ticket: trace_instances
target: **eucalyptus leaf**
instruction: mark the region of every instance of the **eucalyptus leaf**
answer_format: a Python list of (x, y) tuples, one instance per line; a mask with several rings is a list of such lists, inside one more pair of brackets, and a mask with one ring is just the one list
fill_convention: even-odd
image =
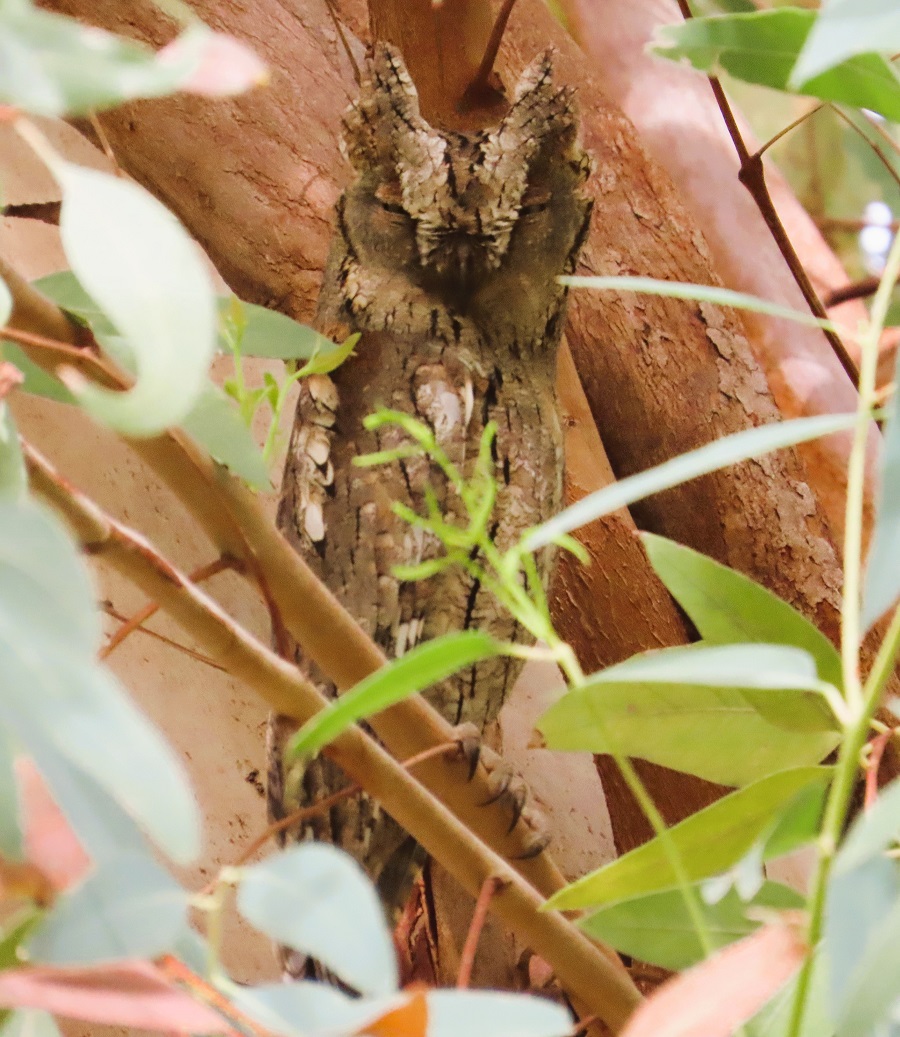
[(816, 22), (816, 13), (793, 6), (752, 13), (690, 19), (681, 24), (659, 26), (651, 52), (671, 60), (688, 60), (696, 69), (717, 76), (724, 71), (738, 79), (779, 90), (788, 90), (821, 99), (873, 110), (892, 120), (900, 120), (900, 84), (889, 61), (877, 54), (855, 54), (826, 71), (810, 74), (812, 63), (807, 60), (794, 69)]
[(11, 1014), (0, 1028), (0, 1037), (63, 1037), (53, 1016), (47, 1012), (37, 1009), (19, 1009)]
[(364, 994), (383, 995), (397, 991), (398, 977), (394, 945), (375, 889), (359, 865), (348, 855), (329, 845), (309, 843), (295, 846), (244, 871), (237, 895), (237, 906), (243, 916), (268, 936), (318, 960), (348, 984)]
[(272, 485), (262, 453), (234, 403), (222, 391), (208, 383), (194, 404), (190, 412), (182, 421), (182, 428), (218, 462), (227, 466), (233, 473), (246, 481), (252, 488), (262, 491), (271, 491)]
[(723, 437), (692, 451), (680, 455), (648, 470), (620, 480), (585, 497), (527, 534), (524, 541), (526, 549), (533, 550), (554, 543), (559, 537), (601, 517), (649, 496), (725, 467), (781, 449), (850, 428), (856, 423), (855, 413), (818, 416), (768, 424)]
[[(889, 417), (883, 429), (883, 441), (879, 467), (879, 489), (877, 498), (875, 522), (866, 564), (862, 617), (866, 630), (889, 608), (895, 604), (900, 591), (900, 505), (900, 420), (897, 413), (896, 404), (892, 404)], [(900, 352), (894, 372), (895, 380), (900, 374)]]
[[(881, 904), (880, 918), (869, 929), (864, 953), (857, 960), (847, 988), (835, 1010), (837, 1037), (868, 1037), (891, 1020), (900, 1022), (900, 895), (889, 904)], [(863, 872), (869, 872), (878, 865), (870, 861)], [(833, 941), (829, 941), (831, 953), (835, 952)], [(874, 904), (870, 906), (874, 913), (877, 908)], [(846, 933), (846, 927), (842, 927), (841, 933)]]
[(179, 423), (187, 416), (206, 384), (208, 368), (215, 348), (215, 307), (211, 281), (196, 246), (172, 214), (134, 182), (68, 163), (51, 150), (45, 140), (32, 129), (27, 135), (64, 190), (59, 229), (67, 257), (78, 280), (122, 334), (135, 357), (137, 382), (128, 392), (114, 392), (89, 383), (69, 386), (92, 416), (127, 435), (150, 436)]
[(763, 643), (791, 645), (807, 652), (816, 660), (819, 679), (838, 688), (842, 686), (841, 660), (838, 651), (823, 633), (789, 604), (748, 577), (692, 549), (655, 534), (643, 533), (641, 537), (653, 568), (708, 644)]
[[(817, 730), (796, 733), (773, 725), (740, 688), (700, 684), (699, 680), (764, 680), (775, 671), (765, 668), (766, 649), (773, 665), (778, 665), (777, 646), (760, 646), (760, 669), (754, 673), (753, 654), (757, 646), (694, 646), (644, 654), (588, 677), (586, 684), (568, 692), (543, 714), (536, 724), (549, 748), (621, 754), (642, 759), (726, 785), (744, 785), (786, 768), (819, 762), (836, 746), (839, 736), (824, 721)], [(785, 708), (809, 709), (819, 716), (802, 691), (764, 691), (759, 695), (771, 698), (784, 696)], [(798, 660), (808, 680), (812, 657), (802, 653), (783, 657)], [(692, 678), (697, 684), (679, 683), (679, 679)]]
[(62, 403), (73, 404), (77, 402), (72, 394), (57, 378), (45, 371), (35, 363), (14, 343), (2, 341), (2, 357), (15, 365), (25, 377), (19, 391), (39, 396)]
[(462, 1033), (468, 1037), (563, 1037), (572, 1032), (572, 1018), (564, 1007), (544, 998), (489, 990), (460, 990), (437, 989), (426, 992), (428, 1014), (427, 1037), (458, 1037)]
[[(579, 922), (579, 926), (593, 937), (610, 945), (620, 952), (674, 971), (680, 971), (700, 962), (707, 956), (679, 890), (668, 890), (620, 902), (595, 912)], [(748, 935), (760, 925), (759, 918), (752, 918), (754, 909), (782, 910), (800, 908), (804, 903), (803, 897), (788, 887), (768, 881), (749, 902), (743, 902), (734, 889), (714, 905), (700, 903), (708, 934), (714, 948), (723, 947)]]
[(834, 862), (834, 871), (838, 874), (848, 874), (862, 864), (894, 847), (900, 838), (900, 779), (896, 779), (886, 787), (881, 789), (873, 805), (857, 815), (844, 840)]
[(13, 742), (8, 731), (0, 729), (0, 853), (5, 859), (21, 861), (24, 857), (24, 849), (22, 823), (17, 780), (14, 767), (15, 751)]
[[(792, 803), (799, 792), (813, 785), (825, 785), (831, 778), (830, 768), (802, 767), (777, 773), (730, 794), (691, 816), (669, 830), (667, 842), (680, 856), (685, 875), (692, 882), (723, 872), (738, 862), (762, 836), (773, 828), (782, 812)], [(662, 841), (655, 838), (596, 871), (576, 881), (550, 898), (548, 906), (562, 910), (605, 905), (652, 892), (676, 888), (678, 881)]]
[(28, 488), (28, 480), (17, 431), (11, 411), (6, 401), (0, 398), (0, 501), (18, 501), (26, 496)]
[(0, 4), (0, 101), (36, 114), (48, 116), (78, 115), (140, 97), (158, 97), (172, 92), (194, 71), (201, 54), (183, 48), (176, 52), (177, 60), (159, 60), (156, 54), (144, 45), (65, 16), (40, 10), (28, 0)]
[(353, 724), (439, 682), (457, 671), (483, 660), (504, 653), (503, 644), (479, 631), (467, 631), (444, 635), (417, 646), (409, 652), (380, 669), (335, 700), (303, 725), (288, 747), (285, 758), (313, 755)]
[[(220, 348), (228, 351), (228, 336), (235, 336), (239, 341), (239, 352), (242, 357), (254, 357), (287, 360), (310, 360), (319, 349), (328, 352), (335, 349), (334, 344), (323, 335), (279, 312), (257, 305), (237, 300), (234, 295), (218, 296), (217, 302), (220, 326)], [(240, 319), (235, 322), (235, 306)]]
[(171, 950), (186, 920), (188, 894), (158, 865), (147, 855), (126, 854), (106, 862), (79, 885), (59, 898), (28, 944), (29, 955), (34, 961), (57, 965), (85, 965), (131, 958), (152, 958)]
[(7, 324), (12, 312), (13, 302), (9, 288), (4, 280), (0, 277), (0, 326)]
[(900, 12), (894, 0), (824, 0), (791, 75), (791, 82), (800, 84), (855, 55), (869, 53), (894, 54), (900, 50)]
[(872, 968), (872, 960), (867, 958), (870, 948), (879, 941), (881, 928), (893, 905), (900, 902), (900, 867), (896, 861), (883, 856), (868, 859), (850, 870), (833, 871), (828, 882), (824, 931), (829, 950), (831, 969), (831, 1004), (836, 1017), (848, 1010), (860, 983), (865, 981), (860, 970), (864, 961)]
[(4, 693), (0, 700), (0, 719), (25, 747), (33, 750), (51, 745), (78, 769), (95, 780), (141, 823), (168, 853), (183, 863), (193, 858), (199, 850), (199, 815), (180, 760), (94, 658), (101, 634), (93, 593), (75, 547), (53, 517), (32, 503), (0, 504), (0, 670), (4, 676)]

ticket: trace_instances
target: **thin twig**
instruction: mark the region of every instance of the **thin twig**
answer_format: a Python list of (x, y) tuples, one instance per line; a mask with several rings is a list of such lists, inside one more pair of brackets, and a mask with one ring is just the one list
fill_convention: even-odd
[(847, 301), (869, 297), (877, 291), (880, 281), (879, 277), (866, 277), (854, 283), (830, 290), (823, 300), (824, 305), (828, 308), (836, 306)]
[[(328, 811), (335, 805), (362, 792), (363, 788), (358, 784), (351, 784), (327, 797), (307, 806), (298, 809), (267, 826), (236, 859), (233, 866), (239, 867), (247, 862), (271, 839), (283, 831), (307, 821)], [(460, 743), (457, 741), (434, 747), (399, 764), (408, 770), (427, 759), (447, 754), (451, 751), (459, 751)], [(209, 893), (218, 880), (214, 879), (202, 892)]]
[[(177, 641), (151, 629), (140, 627), (139, 632), (144, 635), (160, 642), (184, 654), (205, 665), (222, 672), (226, 672), (224, 668), (205, 655)], [(121, 623), (127, 622), (128, 618), (112, 606), (109, 601), (99, 603), (101, 610), (112, 618)]]
[[(786, 232), (771, 198), (765, 180), (765, 173), (761, 153), (750, 155), (724, 90), (717, 77), (708, 75), (708, 80), (740, 162), (739, 180), (748, 189), (806, 301), (812, 313), (821, 319), (827, 320), (827, 314)], [(859, 375), (856, 364), (838, 335), (833, 331), (822, 329), (824, 334), (853, 385), (858, 387)], [(686, 21), (691, 18), (692, 14), (687, 0), (678, 0), (679, 7)]]
[(878, 775), (882, 758), (886, 748), (894, 734), (894, 730), (890, 729), (876, 735), (871, 741), (866, 765), (864, 803), (864, 809), (869, 810), (875, 803), (878, 792)]
[(118, 177), (124, 177), (125, 175), (119, 164), (103, 127), (95, 110), (91, 109), (88, 116), (91, 125), (97, 137), (103, 152), (113, 168), (114, 174)]
[[(565, 990), (601, 1016), (614, 1033), (621, 1029), (642, 998), (624, 968), (558, 912), (544, 910), (544, 898), (508, 863), (485, 844), (364, 730), (354, 725), (333, 741), (324, 751), (352, 780), (358, 783), (474, 896), (491, 874), (506, 881), (491, 903), (495, 913), (552, 966)], [(46, 499), (67, 521), (82, 544), (153, 598), (203, 647), (221, 661), (231, 675), (246, 682), (276, 710), (303, 723), (328, 704), (324, 696), (294, 668), (262, 644), (140, 537), (72, 487), (28, 442), (20, 440), (33, 490)]]
[[(157, 602), (151, 601), (141, 609), (123, 622), (121, 626), (111, 635), (106, 644), (98, 653), (98, 657), (101, 661), (107, 659), (116, 648), (132, 633), (137, 630), (161, 608)], [(241, 565), (234, 559), (221, 557), (199, 567), (188, 574), (188, 579), (193, 583), (198, 584), (223, 571), (236, 569)]]
[(492, 72), (507, 24), (516, 0), (504, 0), (503, 5), (495, 20), (479, 66), (464, 95), (469, 98), (476, 98), (489, 88), (489, 78)]
[(467, 989), (470, 983), (479, 941), (487, 916), (491, 901), (504, 886), (504, 881), (496, 876), (489, 876), (484, 882), (475, 905), (468, 933), (461, 954), (456, 987), (460, 989)]

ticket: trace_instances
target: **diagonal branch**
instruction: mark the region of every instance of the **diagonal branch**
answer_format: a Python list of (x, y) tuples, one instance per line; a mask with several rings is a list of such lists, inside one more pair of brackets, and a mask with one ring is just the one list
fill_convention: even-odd
[[(386, 663), (386, 657), (316, 577), (268, 519), (255, 495), (201, 450), (187, 435), (175, 428), (156, 438), (127, 440), (132, 448), (174, 493), (221, 553), (245, 563), (247, 580), (263, 581), (280, 620), (306, 653), (341, 691), (348, 689)], [(549, 853), (526, 857), (534, 832), (521, 821), (510, 829), (513, 814), (505, 801), (492, 801), (492, 785), (486, 770), (480, 765), (470, 782), (464, 767), (444, 757), (423, 762), (418, 772), (421, 782), (443, 801), (470, 830), (502, 856), (515, 862), (516, 869), (546, 897), (565, 885), (565, 879)], [(52, 374), (61, 363), (73, 366), (86, 377), (109, 387), (125, 387), (127, 378), (89, 348), (91, 341), (59, 308), (30, 285), (0, 257), (0, 274), (13, 295), (12, 333), (30, 359)], [(454, 739), (454, 729), (420, 697), (413, 697), (372, 718), (372, 728), (394, 758), (404, 759)], [(38, 344), (33, 335), (45, 336)]]
[[(542, 910), (544, 900), (513, 868), (479, 840), (452, 813), (360, 728), (351, 728), (332, 743), (326, 752), (349, 776), (371, 794), (474, 896), (491, 877), (501, 882), (491, 902), (492, 910), (553, 967), (562, 985), (616, 1032), (621, 1028), (641, 998), (623, 969), (560, 913)], [(155, 550), (148, 541), (108, 515), (56, 473), (39, 452), (23, 440), (22, 446), (33, 490), (50, 503), (67, 521), (87, 551), (110, 565), (150, 595), (230, 673), (244, 681), (278, 711), (304, 721), (326, 705), (326, 700), (296, 669), (260, 643)]]

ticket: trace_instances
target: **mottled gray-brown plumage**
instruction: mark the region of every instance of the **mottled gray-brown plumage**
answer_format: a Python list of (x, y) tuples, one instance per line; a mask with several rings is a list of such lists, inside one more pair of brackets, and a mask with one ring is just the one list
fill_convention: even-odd
[[(421, 457), (373, 469), (353, 467), (353, 457), (399, 445), (406, 437), (393, 427), (367, 432), (362, 419), (380, 406), (405, 411), (430, 425), (453, 463), (470, 475), (487, 421), (498, 423), (494, 454), (500, 487), (492, 532), (501, 550), (559, 508), (562, 482), (562, 437), (554, 390), (557, 351), (564, 318), (565, 293), (554, 278), (573, 269), (588, 222), (590, 206), (580, 193), (589, 165), (579, 145), (571, 92), (552, 85), (550, 56), (541, 57), (523, 73), (510, 110), (495, 130), (467, 135), (437, 131), (419, 113), (416, 91), (397, 52), (380, 45), (359, 98), (346, 117), (345, 143), (356, 176), (337, 204), (334, 237), (318, 308), (323, 330), (339, 326), (363, 333), (355, 354), (332, 377), (311, 376), (302, 387), (287, 463), (279, 522), (286, 536), (390, 658), (444, 632), (474, 627), (511, 641), (523, 638), (515, 623), (471, 576), (454, 569), (420, 582), (399, 582), (391, 568), (442, 555), (441, 545), (394, 516), (390, 503), (397, 499), (422, 512), (425, 483), (434, 486), (446, 515), (462, 519), (459, 503), (438, 473)], [(352, 853), (369, 869), (388, 905), (397, 906), (409, 883), (412, 842), (369, 798), (361, 795), (343, 802), (295, 835), (328, 840)], [(495, 718), (520, 669), (521, 661), (500, 657), (465, 671), (425, 694), (449, 722), (484, 726)], [(277, 818), (346, 784), (343, 775), (325, 759), (317, 760), (300, 775), (283, 774), (278, 750), (290, 727), (280, 718), (271, 723), (270, 802)], [(312, 668), (311, 675), (333, 695), (334, 689)]]

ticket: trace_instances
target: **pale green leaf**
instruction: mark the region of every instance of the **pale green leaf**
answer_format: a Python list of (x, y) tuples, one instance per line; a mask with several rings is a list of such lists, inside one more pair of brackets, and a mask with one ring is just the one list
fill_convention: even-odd
[(791, 75), (791, 81), (801, 83), (855, 55), (869, 53), (894, 54), (900, 50), (900, 10), (894, 0), (824, 0)]
[(12, 312), (13, 302), (9, 289), (4, 280), (0, 277), (0, 326), (6, 325)]
[(61, 1033), (53, 1016), (46, 1012), (38, 1009), (21, 1009), (12, 1013), (5, 1021), (0, 1029), (0, 1037), (62, 1037)]
[(24, 376), (24, 381), (18, 391), (36, 395), (62, 403), (73, 404), (77, 402), (72, 394), (57, 378), (45, 371), (27, 357), (25, 353), (14, 343), (2, 341), (2, 356), (17, 367)]
[(525, 548), (532, 550), (551, 544), (560, 536), (639, 500), (724, 467), (777, 450), (852, 427), (857, 419), (855, 413), (819, 416), (769, 424), (730, 435), (672, 459), (646, 471), (628, 477), (589, 495), (532, 531), (525, 538)]
[(20, 807), (18, 793), (18, 784), (14, 768), (15, 749), (9, 731), (0, 730), (0, 855), (9, 860), (22, 860), (24, 851)]
[(28, 488), (28, 480), (17, 431), (11, 411), (5, 400), (0, 399), (0, 500), (13, 502), (25, 498)]
[(27, 748), (37, 740), (50, 745), (114, 797), (170, 854), (183, 863), (193, 858), (199, 850), (199, 815), (179, 758), (115, 683), (111, 675), (94, 661), (100, 631), (92, 589), (74, 547), (55, 520), (34, 504), (0, 504), (0, 671), (4, 676), (4, 693), (0, 700), (0, 719)]
[(381, 904), (373, 886), (359, 865), (348, 855), (329, 845), (310, 843), (293, 847), (245, 870), (237, 894), (237, 906), (243, 916), (268, 936), (318, 960), (348, 984), (364, 994), (381, 995), (396, 992), (398, 980), (396, 958), (392, 938), (386, 925)]
[(313, 329), (297, 322), (282, 313), (257, 305), (237, 300), (234, 295), (219, 296), (217, 302), (221, 327), (220, 348), (228, 351), (228, 337), (239, 337), (239, 351), (241, 356), (288, 360), (310, 360), (317, 350), (334, 350), (334, 344)]
[(427, 1037), (458, 1037), (463, 1034), (467, 1037), (565, 1037), (572, 1032), (572, 1019), (567, 1009), (544, 998), (487, 990), (447, 990), (435, 989), (426, 994), (428, 1013)]
[(272, 485), (261, 451), (235, 405), (220, 389), (208, 384), (202, 391), (190, 412), (182, 421), (182, 427), (218, 462), (225, 465), (235, 474), (247, 482), (252, 488), (263, 491), (271, 491)]
[[(625, 901), (603, 908), (578, 923), (592, 937), (610, 945), (620, 952), (674, 971), (683, 970), (703, 960), (706, 954), (679, 890), (668, 890)], [(755, 908), (781, 910), (803, 907), (804, 899), (795, 891), (777, 883), (767, 882), (749, 902), (744, 902), (733, 890), (715, 904), (699, 903), (713, 947), (719, 949), (748, 935), (760, 925), (759, 917), (749, 917)]]
[(808, 77), (809, 69), (793, 70), (816, 20), (816, 13), (791, 6), (777, 9), (718, 17), (690, 19), (681, 24), (658, 27), (652, 53), (674, 60), (686, 60), (699, 70), (715, 76), (726, 72), (738, 79), (780, 90), (789, 90), (821, 99), (873, 110), (892, 120), (900, 119), (900, 84), (889, 62), (878, 54), (864, 54), (851, 57), (827, 71)]
[(183, 421), (206, 385), (208, 368), (215, 348), (215, 309), (211, 281), (196, 247), (174, 216), (142, 188), (127, 180), (71, 164), (56, 155), (35, 131), (29, 130), (28, 139), (46, 161), (63, 190), (60, 230), (66, 255), (77, 278), (123, 336), (136, 361), (137, 382), (127, 393), (115, 392), (90, 384), (69, 385), (84, 407), (99, 420), (128, 435), (149, 437)]
[(558, 282), (571, 288), (584, 288), (598, 291), (629, 292), (695, 301), (756, 312), (808, 326), (834, 331), (839, 330), (833, 321), (816, 317), (810, 313), (797, 310), (770, 302), (753, 295), (715, 286), (635, 276), (577, 276), (561, 276)]
[(657, 535), (644, 533), (642, 539), (652, 565), (668, 589), (688, 615), (705, 641), (715, 644), (726, 644), (768, 642), (774, 644), (792, 645), (807, 652), (815, 659), (820, 680), (841, 687), (842, 677), (840, 656), (833, 644), (808, 620), (786, 602), (748, 577), (694, 550)]
[(331, 705), (306, 722), (291, 742), (285, 754), (287, 758), (313, 755), (353, 724), (439, 682), (457, 671), (483, 660), (503, 653), (503, 645), (484, 633), (472, 630), (444, 635), (419, 645), (400, 658), (391, 662), (336, 699)]
[(85, 965), (131, 958), (153, 958), (171, 949), (186, 919), (188, 895), (150, 856), (129, 854), (106, 862), (79, 885), (59, 898), (28, 943), (29, 956), (35, 961), (54, 965)]
[(305, 377), (314, 374), (328, 374), (334, 371), (352, 355), (361, 337), (359, 333), (353, 333), (341, 344), (315, 354), (313, 358), (300, 370), (299, 375)]
[(172, 92), (194, 73), (202, 57), (200, 32), (191, 29), (180, 38), (180, 47), (172, 48), (163, 60), (143, 44), (110, 33), (71, 18), (37, 9), (29, 0), (19, 0), (15, 3), (0, 4), (0, 101), (36, 114), (48, 116), (77, 115), (137, 98), (161, 96)]
[(848, 873), (868, 860), (894, 847), (900, 838), (900, 779), (896, 779), (885, 788), (881, 789), (874, 804), (865, 811), (858, 814), (844, 840), (835, 860), (834, 871), (839, 874)]
[[(877, 498), (875, 523), (867, 559), (863, 603), (863, 622), (867, 629), (889, 608), (895, 603), (900, 592), (900, 420), (894, 403), (883, 431), (883, 441), (879, 467), (879, 489)], [(900, 378), (900, 352), (894, 372), (894, 379)]]
[[(763, 835), (774, 827), (780, 815), (794, 800), (798, 793), (812, 785), (825, 785), (831, 778), (830, 768), (804, 767), (777, 773), (730, 794), (670, 829), (668, 841), (680, 856), (685, 875), (692, 882), (723, 872), (738, 862)], [(604, 905), (652, 892), (675, 888), (678, 881), (661, 841), (656, 838), (563, 889), (549, 900), (549, 906), (561, 910)]]
[(407, 998), (403, 995), (393, 995), (386, 999), (369, 999), (353, 998), (326, 983), (302, 980), (289, 983), (266, 984), (250, 987), (239, 985), (227, 980), (220, 980), (218, 986), (235, 1006), (269, 1031), (287, 1037), (313, 1037), (320, 1034), (331, 1037), (362, 1032), (363, 1025), (384, 1012), (401, 1005)]
[[(790, 685), (817, 684), (811, 657), (799, 650), (770, 645), (713, 647), (704, 645), (674, 648), (640, 655), (589, 677), (586, 684), (568, 692), (536, 722), (549, 748), (621, 754), (639, 758), (727, 785), (745, 785), (787, 767), (818, 763), (839, 741), (827, 709), (820, 714), (818, 694), (789, 689)], [(774, 690), (755, 691), (758, 699), (784, 700), (784, 707), (807, 719), (810, 730), (799, 734), (773, 725), (749, 697), (746, 685), (765, 688), (770, 679)]]

